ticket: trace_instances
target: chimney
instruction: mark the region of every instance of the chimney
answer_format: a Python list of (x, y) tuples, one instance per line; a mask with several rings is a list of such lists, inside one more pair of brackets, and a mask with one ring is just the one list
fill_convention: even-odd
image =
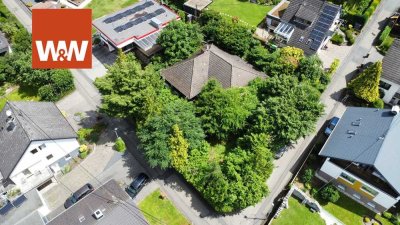
[(96, 219), (97, 220), (101, 219), (104, 215), (100, 209), (98, 209), (93, 213), (95, 214), (93, 214)]
[(397, 105), (396, 105), (392, 107), (391, 112), (393, 115), (396, 115), (400, 113), (400, 107)]

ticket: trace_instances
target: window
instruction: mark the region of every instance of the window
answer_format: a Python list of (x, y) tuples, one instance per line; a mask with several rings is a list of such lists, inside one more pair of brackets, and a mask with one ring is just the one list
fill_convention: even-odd
[(47, 147), (45, 146), (47, 145), (43, 144), (39, 146), (39, 149), (42, 150)]
[(373, 208), (375, 208), (375, 204), (374, 204), (370, 202), (368, 202), (367, 205)]
[(344, 173), (341, 173), (340, 176), (341, 177), (347, 181), (353, 184), (356, 180), (348, 175)]
[(353, 196), (357, 199), (361, 199), (361, 196), (357, 194), (353, 194)]
[(378, 195), (379, 192), (374, 190), (374, 189), (371, 188), (367, 186), (363, 185), (361, 188), (362, 190), (374, 196)]
[(379, 87), (384, 88), (382, 89), (389, 90), (391, 87), (391, 85), (383, 81), (380, 81), (379, 83)]
[(338, 188), (344, 191), (345, 191), (345, 187), (341, 185), (338, 185)]
[(53, 156), (52, 154), (48, 155), (46, 158), (49, 160), (54, 157)]
[(23, 171), (21, 172), (26, 176), (30, 176), (33, 174), (28, 170), (30, 169), (26, 169)]
[(38, 151), (36, 148), (30, 151), (32, 154), (36, 154)]
[(71, 159), (71, 155), (69, 154), (68, 153), (65, 157), (65, 161), (66, 159), (67, 161)]

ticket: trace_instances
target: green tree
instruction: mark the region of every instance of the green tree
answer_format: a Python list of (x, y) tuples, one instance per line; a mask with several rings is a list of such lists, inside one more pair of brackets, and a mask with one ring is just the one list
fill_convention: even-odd
[(355, 96), (368, 102), (372, 103), (379, 99), (379, 86), (380, 78), (382, 71), (382, 62), (378, 61), (367, 68), (360, 74), (348, 84), (348, 88), (352, 90), (354, 92)]
[(120, 137), (118, 137), (115, 142), (115, 147), (116, 151), (121, 152), (125, 152), (126, 150), (126, 145), (122, 138)]
[(304, 173), (301, 178), (301, 179), (303, 183), (307, 183), (311, 182), (312, 178), (314, 177), (314, 173), (313, 169), (309, 168), (307, 168), (304, 172)]
[(122, 118), (130, 117), (138, 121), (144, 122), (148, 117), (157, 113), (161, 110), (162, 101), (160, 96), (164, 89), (164, 84), (158, 73), (154, 71), (152, 67), (148, 67), (144, 70), (131, 52), (125, 55), (126, 54), (120, 53), (116, 62), (111, 66), (109, 66), (106, 76), (96, 79), (95, 84), (99, 90), (103, 97), (102, 101), (101, 110), (111, 116)]
[(162, 31), (157, 40), (157, 42), (164, 50), (163, 52), (165, 60), (169, 64), (173, 64), (182, 60), (186, 59), (192, 55), (200, 49), (203, 41), (203, 36), (201, 32), (200, 27), (196, 24), (188, 23), (190, 24), (185, 23), (181, 21), (173, 21)]
[(182, 132), (177, 124), (172, 125), (172, 134), (170, 137), (169, 143), (171, 150), (171, 165), (178, 171), (182, 173), (186, 170), (186, 168), (188, 160), (188, 151), (189, 145), (188, 143), (183, 136)]
[(183, 99), (177, 98), (171, 100), (164, 105), (161, 111), (148, 119), (145, 124), (144, 124), (138, 128), (138, 136), (141, 143), (141, 148), (143, 149), (151, 167), (160, 166), (163, 170), (171, 166), (171, 155), (170, 138), (172, 134), (172, 126), (176, 124), (182, 130), (184, 139), (186, 139), (189, 146), (189, 151), (201, 147), (204, 136), (199, 119), (195, 116), (194, 112), (195, 110), (192, 104)]
[(333, 202), (333, 203), (338, 201), (340, 197), (340, 195), (338, 191), (334, 186), (330, 184), (322, 189), (320, 193), (321, 198), (327, 201)]
[(312, 55), (314, 56), (304, 57), (299, 61), (299, 65), (296, 72), (298, 77), (299, 81), (308, 81), (310, 82), (321, 91), (323, 91), (326, 85), (329, 83), (330, 77), (323, 69), (323, 65), (322, 62), (317, 55)]
[(210, 80), (203, 89), (199, 97), (195, 102), (197, 108), (197, 112), (202, 122), (203, 127), (207, 135), (221, 139), (227, 138), (229, 135), (238, 131), (246, 125), (246, 121), (258, 104), (258, 100), (255, 94), (254, 94), (247, 88), (235, 88), (223, 89), (220, 83), (215, 80)]

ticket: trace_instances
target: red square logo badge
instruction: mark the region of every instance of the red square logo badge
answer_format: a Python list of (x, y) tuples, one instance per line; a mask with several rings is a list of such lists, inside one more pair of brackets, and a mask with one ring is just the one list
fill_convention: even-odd
[(92, 68), (92, 40), (91, 9), (32, 9), (32, 68)]

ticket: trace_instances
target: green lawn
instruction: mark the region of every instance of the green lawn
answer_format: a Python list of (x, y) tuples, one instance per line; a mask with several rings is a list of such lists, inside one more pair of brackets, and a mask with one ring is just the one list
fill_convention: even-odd
[(298, 200), (290, 196), (289, 201), (289, 208), (282, 211), (279, 217), (272, 222), (272, 225), (325, 225), (325, 224), (324, 220), (320, 217), (318, 213), (312, 213), (306, 206), (301, 204)]
[(364, 215), (367, 215), (371, 217), (375, 217), (377, 219), (382, 222), (383, 225), (391, 225), (391, 223), (385, 219), (374, 213), (368, 209), (345, 195), (341, 194), (339, 200), (335, 203), (330, 202), (326, 204), (321, 204), (323, 207), (325, 209), (340, 220), (347, 225), (363, 225), (362, 220)]
[(91, 8), (92, 10), (92, 18), (95, 19), (108, 14), (118, 11), (118, 10), (131, 5), (137, 2), (139, 0), (93, 0), (85, 7), (87, 8)]
[(246, 22), (252, 26), (257, 26), (260, 22), (264, 20), (267, 14), (274, 6), (267, 6), (251, 3), (247, 1), (233, 0), (214, 0), (209, 7), (211, 9), (217, 11), (221, 13), (225, 13), (231, 16), (237, 16), (241, 20)]
[[(150, 225), (156, 225), (160, 224), (160, 220), (164, 222), (165, 224), (170, 225), (188, 225), (190, 224), (188, 220), (176, 209), (170, 200), (166, 199), (160, 199), (160, 189), (148, 195), (144, 200), (139, 203), (139, 208), (143, 211), (146, 218)], [(157, 219), (153, 218), (157, 216)], [(153, 217), (149, 215), (155, 216)]]
[[(13, 101), (39, 101), (39, 97), (37, 95), (36, 91), (32, 89), (28, 88), (17, 88), (5, 96), (10, 100)], [(0, 97), (0, 110), (3, 108), (7, 100), (4, 98)]]

